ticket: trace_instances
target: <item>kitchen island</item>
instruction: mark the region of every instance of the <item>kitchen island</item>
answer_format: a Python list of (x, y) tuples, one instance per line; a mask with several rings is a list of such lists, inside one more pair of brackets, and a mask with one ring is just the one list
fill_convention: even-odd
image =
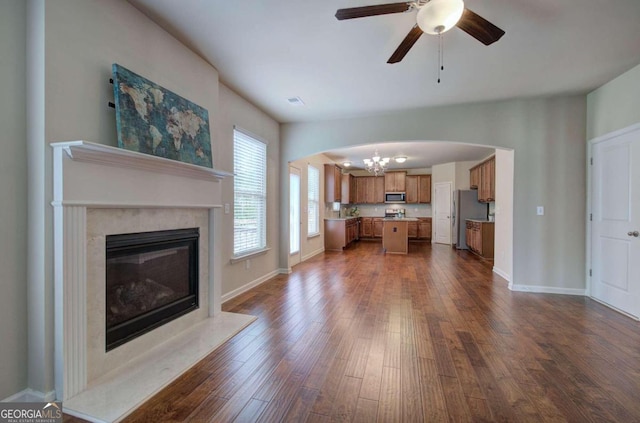
[(399, 254), (408, 254), (408, 222), (417, 222), (418, 218), (393, 218), (384, 218), (383, 223), (383, 234), (382, 238), (383, 244), (383, 248), (386, 253)]

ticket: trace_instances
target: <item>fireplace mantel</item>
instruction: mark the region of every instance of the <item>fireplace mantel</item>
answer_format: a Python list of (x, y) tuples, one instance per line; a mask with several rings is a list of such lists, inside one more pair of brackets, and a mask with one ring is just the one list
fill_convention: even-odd
[(71, 141), (50, 144), (54, 148), (61, 148), (72, 160), (126, 168), (146, 170), (146, 171), (196, 179), (219, 181), (233, 174), (227, 172), (169, 159), (114, 147), (85, 141)]
[[(54, 229), (55, 377), (56, 397), (63, 402), (66, 412), (95, 421), (110, 421), (117, 420), (191, 366), (222, 342), (252, 321), (254, 317), (221, 312), (221, 254), (214, 254), (215, 246), (221, 245), (222, 221), (221, 181), (232, 174), (226, 172), (85, 141), (53, 142), (53, 191)], [(160, 374), (157, 368), (128, 367), (124, 365), (100, 381), (92, 382), (88, 387), (87, 370), (87, 312), (87, 209), (208, 209), (208, 274), (200, 283), (208, 284), (208, 298), (201, 298), (201, 304), (206, 302), (206, 319), (194, 327), (194, 334), (181, 333), (179, 337), (191, 337), (196, 340), (204, 334), (206, 342), (194, 341), (205, 349), (179, 351), (168, 341), (158, 346), (169, 345), (171, 350), (154, 354), (169, 360), (159, 364), (164, 370)], [(162, 373), (171, 368), (170, 376)], [(183, 357), (191, 357), (187, 363)]]

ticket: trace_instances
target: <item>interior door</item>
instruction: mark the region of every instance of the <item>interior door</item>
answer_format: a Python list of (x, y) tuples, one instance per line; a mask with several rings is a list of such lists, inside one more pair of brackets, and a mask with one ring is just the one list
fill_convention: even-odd
[(436, 243), (451, 244), (451, 218), (452, 196), (451, 190), (452, 186), (451, 182), (442, 182), (434, 184), (435, 198), (435, 236), (434, 240)]
[(601, 301), (636, 317), (640, 316), (640, 128), (597, 143), (593, 145), (592, 196), (592, 211), (591, 246), (592, 262), (591, 295)]
[(301, 178), (301, 170), (295, 167), (291, 166), (289, 168), (290, 182), (290, 202), (289, 200), (290, 210), (289, 222), (290, 228), (290, 235), (289, 250), (290, 248), (289, 266), (292, 267), (301, 262), (300, 251), (300, 242), (301, 220), (300, 212), (301, 206), (300, 202)]

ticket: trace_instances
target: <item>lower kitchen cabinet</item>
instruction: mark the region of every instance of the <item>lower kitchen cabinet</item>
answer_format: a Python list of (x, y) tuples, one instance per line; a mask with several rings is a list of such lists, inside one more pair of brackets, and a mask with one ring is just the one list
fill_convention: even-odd
[(493, 259), (494, 257), (494, 239), (495, 227), (494, 222), (470, 220), (466, 220), (466, 243), (470, 250), (483, 257)]
[(431, 218), (418, 218), (418, 221), (412, 222), (408, 222), (408, 239), (431, 240)]
[(372, 238), (373, 236), (373, 218), (369, 217), (363, 217), (359, 219), (361, 219), (360, 226), (360, 238)]
[(359, 235), (358, 230), (359, 222), (359, 218), (354, 218), (350, 219), (325, 219), (325, 250), (336, 250), (340, 251), (354, 241), (358, 239)]
[(383, 218), (373, 218), (373, 234), (374, 238), (382, 238), (383, 232)]

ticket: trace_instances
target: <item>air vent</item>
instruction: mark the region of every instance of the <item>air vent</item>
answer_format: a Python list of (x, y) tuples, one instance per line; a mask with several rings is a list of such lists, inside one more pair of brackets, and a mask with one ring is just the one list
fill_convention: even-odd
[(287, 100), (290, 105), (297, 106), (304, 106), (305, 104), (300, 97), (290, 97), (292, 98), (288, 98)]

